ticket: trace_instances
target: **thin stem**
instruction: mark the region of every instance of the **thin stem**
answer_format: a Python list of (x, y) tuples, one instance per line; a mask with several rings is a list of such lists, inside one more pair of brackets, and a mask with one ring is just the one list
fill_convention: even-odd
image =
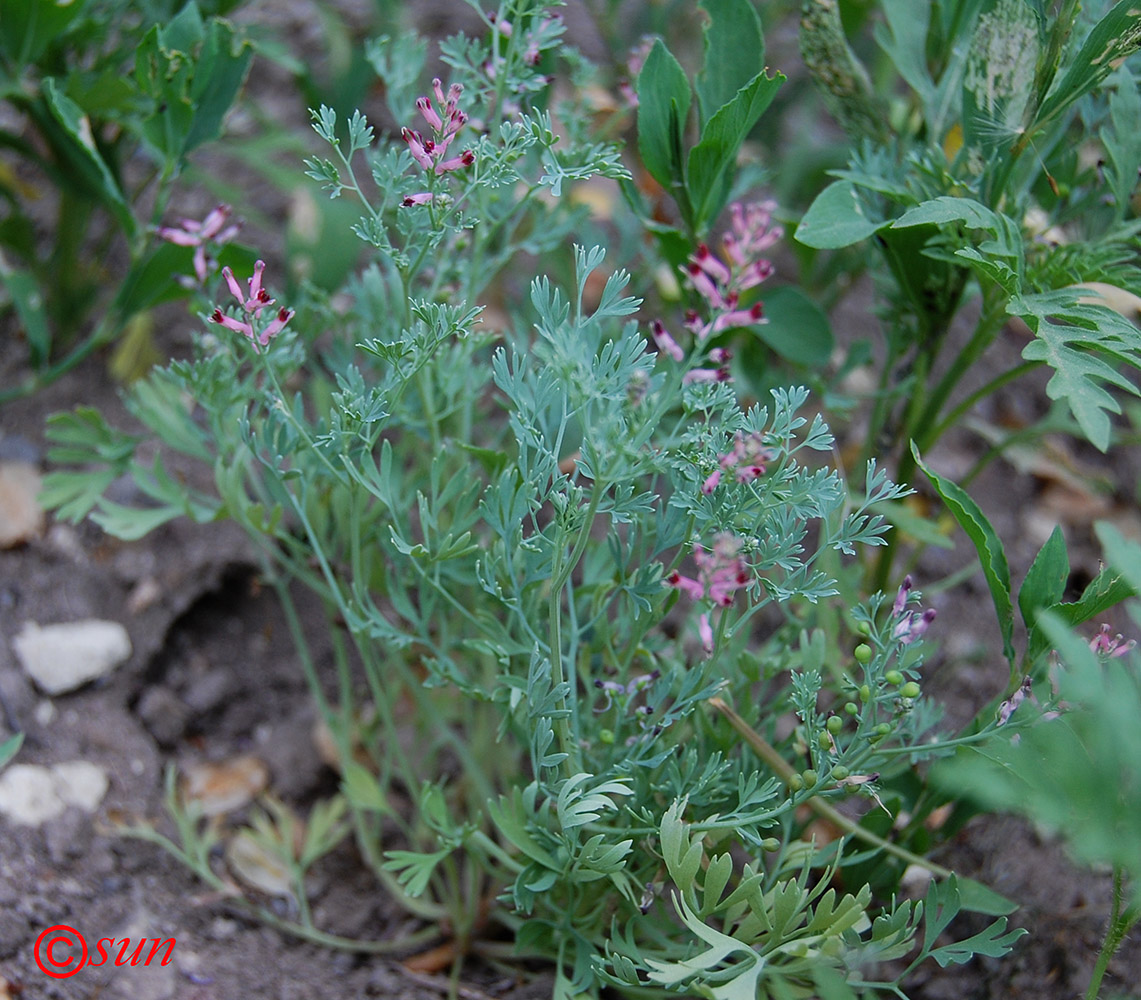
[(1106, 933), (1084, 1000), (1098, 1000), (1101, 984), (1108, 967), (1109, 963), (1129, 931), (1141, 917), (1141, 909), (1132, 906), (1123, 908), (1125, 874), (1120, 865), (1114, 865), (1113, 877), (1112, 909)]
[(952, 410), (929, 434), (930, 440), (937, 440), (952, 427), (980, 401), (1010, 382), (1019, 378), (1040, 366), (1044, 362), (1036, 361), (1028, 361), (1002, 373), (972, 393)]
[[(816, 795), (812, 795), (803, 802), (818, 815), (832, 823), (852, 836), (875, 846), (909, 863), (923, 868), (937, 878), (946, 878), (954, 874), (950, 870), (917, 855), (875, 834), (834, 809)], [(709, 704), (723, 715), (751, 748), (787, 784), (797, 772), (764, 738), (754, 730), (721, 698), (715, 697), (709, 700)]]

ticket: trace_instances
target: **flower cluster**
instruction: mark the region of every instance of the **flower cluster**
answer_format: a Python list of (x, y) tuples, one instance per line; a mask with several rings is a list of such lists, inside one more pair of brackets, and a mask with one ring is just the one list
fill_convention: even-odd
[(179, 246), (194, 247), (193, 265), (199, 286), (205, 283), (211, 261), (207, 253), (208, 248), (214, 249), (232, 240), (240, 230), (241, 222), (229, 222), (232, 211), (231, 206), (223, 204), (214, 209), (201, 221), (183, 218), (179, 226), (159, 227), (155, 232), (160, 238)]
[(723, 260), (712, 252), (706, 244), (700, 244), (687, 265), (686, 274), (691, 284), (706, 302), (711, 318), (704, 323), (695, 311), (687, 315), (686, 326), (700, 342), (731, 327), (751, 325), (763, 322), (763, 308), (759, 302), (748, 308), (741, 308), (739, 304), (741, 293), (760, 284), (773, 274), (772, 262), (761, 255), (782, 238), (783, 228), (772, 224), (772, 213), (776, 205), (770, 201), (746, 204), (734, 203), (731, 207), (731, 228), (722, 238)]
[(701, 492), (706, 495), (711, 494), (720, 483), (723, 472), (733, 472), (738, 483), (747, 483), (763, 475), (766, 470), (766, 463), (772, 459), (773, 453), (764, 443), (763, 435), (758, 432), (738, 432), (735, 437), (733, 447), (727, 452), (719, 456), (719, 467), (703, 483)]
[(683, 591), (696, 601), (708, 596), (717, 605), (727, 607), (732, 604), (735, 591), (747, 584), (749, 579), (747, 565), (741, 554), (744, 540), (728, 532), (721, 532), (715, 536), (712, 550), (707, 550), (699, 545), (695, 546), (694, 557), (698, 567), (698, 579), (684, 576), (677, 571), (672, 572), (666, 579), (668, 585)]
[[(468, 120), (468, 115), (458, 107), (463, 88), (460, 84), (452, 84), (445, 95), (439, 78), (433, 80), (433, 90), (441, 111), (437, 111), (430, 98), (423, 96), (417, 99), (416, 106), (432, 131), (432, 137), (428, 138), (405, 126), (402, 130), (402, 136), (416, 162), (426, 171), (439, 175), (469, 166), (474, 162), (474, 152), (468, 148), (457, 156), (445, 158), (449, 147), (462, 127)], [(431, 192), (424, 192), (404, 198), (404, 206), (424, 204), (432, 199)]]
[(244, 321), (224, 314), (219, 306), (210, 316), (210, 320), (236, 332), (241, 333), (261, 347), (266, 347), (272, 338), (280, 332), (294, 315), (294, 311), (284, 308), (279, 309), (275, 317), (261, 329), (255, 329), (256, 321), (260, 320), (261, 313), (275, 302), (261, 283), (266, 262), (259, 260), (255, 263), (254, 273), (248, 282), (248, 294), (244, 294), (242, 289), (229, 267), (223, 268), (222, 274), (231, 292), (238, 301), (242, 310), (248, 318)]
[(892, 616), (895, 622), (892, 631), (892, 637), (905, 645), (912, 643), (924, 634), (936, 617), (936, 609), (930, 608), (920, 612), (907, 611), (907, 605), (913, 585), (912, 577), (907, 574), (898, 590), (892, 608)]

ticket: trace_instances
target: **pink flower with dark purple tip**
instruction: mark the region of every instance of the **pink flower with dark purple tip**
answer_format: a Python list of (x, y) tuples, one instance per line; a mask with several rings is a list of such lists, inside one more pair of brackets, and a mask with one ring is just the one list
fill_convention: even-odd
[(1119, 633), (1110, 638), (1110, 625), (1103, 624), (1099, 632), (1089, 644), (1091, 651), (1112, 658), (1119, 658), (1124, 656), (1137, 645), (1136, 640), (1123, 641), (1123, 636)]
[(402, 201), (403, 207), (410, 207), (428, 204), (433, 200), (433, 196), (431, 192), (419, 192), (405, 197)]
[(708, 495), (712, 494), (720, 482), (722, 471), (718, 469), (708, 476), (702, 484), (701, 491), (702, 495)]
[(444, 159), (448, 148), (459, 131), (468, 120), (467, 114), (458, 107), (463, 88), (458, 84), (452, 84), (445, 95), (440, 79), (436, 78), (433, 82), (433, 92), (439, 107), (439, 111), (428, 96), (417, 98), (416, 105), (432, 133), (432, 138), (425, 137), (415, 130), (405, 127), (400, 131), (415, 161), (425, 170), (433, 172), (438, 175), (470, 166), (474, 161), (474, 153), (467, 149), (460, 156)]
[(903, 614), (907, 604), (910, 593), (913, 587), (913, 580), (909, 573), (905, 577), (897, 592), (892, 609), (892, 613), (893, 617), (898, 617)]
[(687, 577), (674, 570), (666, 579), (667, 585), (685, 591), (694, 601), (707, 597), (719, 606), (726, 607), (732, 604), (735, 591), (748, 584), (749, 576), (748, 569), (741, 552), (743, 540), (728, 532), (721, 532), (715, 536), (712, 550), (706, 550), (700, 544), (694, 547), (694, 559), (698, 567), (698, 579)]
[(731, 381), (731, 375), (727, 368), (721, 367), (716, 369), (706, 368), (695, 368), (685, 373), (682, 380), (684, 384), (707, 383), (715, 383)]
[(272, 338), (278, 335), (294, 315), (294, 311), (281, 307), (273, 319), (259, 328), (258, 321), (263, 310), (275, 301), (263, 287), (262, 283), (265, 266), (264, 261), (258, 260), (255, 265), (254, 273), (248, 281), (248, 295), (243, 294), (240, 284), (228, 267), (223, 269), (223, 276), (231, 292), (238, 301), (247, 318), (243, 320), (227, 315), (219, 308), (215, 308), (209, 317), (210, 321), (242, 335), (262, 348), (266, 347)]
[(667, 354), (677, 362), (684, 361), (684, 352), (667, 330), (660, 320), (655, 319), (650, 324), (652, 337), (659, 352)]

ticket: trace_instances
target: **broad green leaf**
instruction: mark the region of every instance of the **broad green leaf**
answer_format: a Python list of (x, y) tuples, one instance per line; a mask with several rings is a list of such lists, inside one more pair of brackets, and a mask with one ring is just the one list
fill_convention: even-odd
[(1115, 364), (1127, 363), (1134, 368), (1141, 368), (1141, 332), (1121, 315), (1103, 306), (1080, 301), (1083, 293), (1080, 289), (1068, 288), (1047, 292), (1013, 297), (1007, 307), (1008, 312), (1024, 319), (1037, 336), (1022, 352), (1025, 359), (1046, 362), (1055, 372), (1046, 387), (1049, 398), (1066, 402), (1086, 437), (1103, 452), (1109, 447), (1111, 427), (1108, 413), (1121, 413), (1120, 402), (1107, 390), (1106, 384), (1137, 395), (1137, 387), (1116, 369)]
[(885, 23), (875, 25), (875, 40), (889, 57), (902, 78), (919, 96), (929, 119), (933, 111), (935, 86), (927, 67), (927, 43), (931, 6), (930, 0), (882, 0)]
[(1070, 569), (1064, 538), (1060, 527), (1056, 526), (1051, 535), (1036, 556), (1019, 591), (1018, 602), (1024, 623), (1028, 629), (1033, 627), (1039, 611), (1057, 604), (1062, 600)]
[(1123, 0), (1112, 6), (1106, 15), (1091, 31), (1082, 44), (1080, 50), (1067, 61), (1067, 70), (1054, 84), (1039, 110), (1037, 118), (1039, 123), (1045, 123), (1074, 102), (1097, 87), (1123, 60), (1136, 51), (1141, 43), (1141, 4), (1134, 0)]
[(18, 77), (21, 67), (34, 63), (43, 53), (50, 43), (59, 38), (76, 18), (84, 12), (88, 0), (4, 0), (0, 16), (0, 50), (13, 65)]
[(644, 164), (652, 177), (669, 192), (683, 181), (682, 139), (692, 99), (690, 85), (682, 67), (659, 38), (654, 44), (638, 76), (637, 87), (639, 101), (638, 114), (638, 148)]
[(731, 101), (720, 108), (702, 128), (700, 141), (689, 153), (686, 177), (686, 184), (694, 210), (694, 227), (700, 233), (704, 233), (714, 222), (727, 201), (741, 145), (772, 100), (784, 79), (783, 74), (770, 78), (762, 72), (746, 84)]
[(31, 363), (35, 368), (45, 364), (50, 356), (51, 332), (47, 322), (42, 293), (32, 274), (25, 270), (9, 266), (0, 253), (0, 286), (6, 291), (19, 319), (28, 346)]
[(171, 506), (163, 506), (152, 508), (144, 508), (130, 507), (102, 498), (90, 518), (106, 532), (114, 537), (127, 541), (134, 541), (140, 539), (159, 526), (185, 514), (182, 508)]
[(960, 876), (956, 876), (962, 910), (993, 916), (1006, 916), (1018, 909), (1019, 904), (1000, 894), (984, 884), (973, 879)]
[(187, 155), (203, 143), (215, 139), (221, 134), (223, 122), (242, 88), (252, 60), (253, 48), (244, 38), (240, 38), (227, 22), (214, 18), (208, 25), (205, 38), (196, 61), (191, 96), (194, 106), (193, 121), (182, 145), (182, 155)]
[(118, 220), (128, 238), (133, 238), (138, 227), (117, 181), (96, 145), (90, 122), (79, 106), (67, 96), (54, 80), (49, 78), (43, 81), (42, 90), (46, 104), (54, 121), (61, 129), (61, 152)]
[(882, 219), (870, 217), (855, 185), (848, 181), (836, 181), (824, 189), (816, 198), (805, 214), (796, 230), (795, 238), (804, 245), (817, 249), (837, 249), (861, 242), (876, 232), (884, 224)]
[(701, 122), (703, 126), (725, 105), (734, 99), (739, 91), (765, 69), (765, 47), (761, 23), (752, 0), (701, 0), (700, 6), (707, 12), (709, 19), (704, 31), (704, 55), (702, 68), (695, 80)]
[(354, 809), (381, 814), (389, 814), (392, 808), (387, 799), (378, 777), (367, 768), (354, 760), (350, 759), (341, 762), (342, 772), (342, 792)]
[(1015, 656), (1013, 644), (1013, 612), (1010, 573), (1004, 549), (993, 528), (974, 500), (957, 484), (937, 474), (924, 463), (913, 442), (911, 448), (918, 466), (928, 478), (954, 517), (975, 546), (994, 604), (1003, 641), (1004, 655), (1013, 668)]
[(798, 290), (789, 285), (768, 290), (763, 297), (765, 322), (751, 326), (750, 330), (780, 356), (792, 362), (809, 366), (825, 364), (831, 355), (834, 343), (830, 322), (823, 310)]

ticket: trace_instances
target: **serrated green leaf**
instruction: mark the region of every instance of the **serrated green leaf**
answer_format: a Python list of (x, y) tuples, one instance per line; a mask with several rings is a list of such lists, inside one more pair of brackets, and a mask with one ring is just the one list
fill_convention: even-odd
[(638, 76), (638, 146), (643, 162), (651, 176), (669, 192), (683, 181), (682, 140), (692, 99), (690, 84), (680, 64), (659, 38), (654, 44)]
[(798, 242), (816, 249), (838, 249), (858, 243), (873, 235), (883, 224), (883, 220), (870, 215), (854, 184), (848, 181), (836, 181), (829, 185), (817, 196), (797, 227), (795, 237)]
[(761, 23), (752, 0), (701, 0), (700, 5), (710, 17), (703, 33), (703, 65), (695, 81), (702, 125), (707, 122), (725, 105), (734, 99), (738, 92), (765, 69), (765, 47)]
[(918, 466), (928, 478), (956, 520), (974, 544), (991, 593), (1003, 641), (1004, 655), (1013, 668), (1015, 653), (1013, 645), (1013, 610), (1010, 572), (1003, 546), (990, 523), (973, 499), (957, 484), (937, 474), (924, 463), (914, 443), (910, 447)]
[(1036, 556), (1019, 591), (1018, 602), (1024, 623), (1028, 629), (1032, 628), (1039, 610), (1061, 603), (1070, 569), (1065, 543), (1060, 526), (1055, 526), (1051, 535)]
[(397, 881), (411, 897), (416, 898), (423, 894), (427, 888), (436, 866), (452, 852), (448, 849), (443, 849), (429, 854), (402, 850), (385, 851), (386, 860), (382, 866), (386, 870), (396, 873)]

